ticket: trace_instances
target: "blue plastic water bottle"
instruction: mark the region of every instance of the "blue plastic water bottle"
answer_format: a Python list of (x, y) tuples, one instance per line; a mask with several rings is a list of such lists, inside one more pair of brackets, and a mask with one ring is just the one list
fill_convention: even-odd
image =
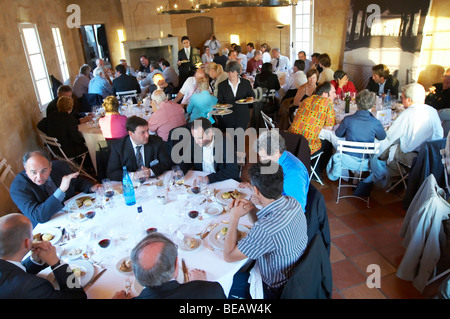
[(384, 102), (384, 108), (386, 109), (391, 108), (391, 96), (390, 89), (389, 89), (386, 96), (385, 95)]
[(123, 166), (123, 178), (122, 182), (123, 186), (123, 193), (125, 200), (126, 205), (131, 206), (135, 204), (136, 202), (134, 189), (133, 184), (125, 166)]

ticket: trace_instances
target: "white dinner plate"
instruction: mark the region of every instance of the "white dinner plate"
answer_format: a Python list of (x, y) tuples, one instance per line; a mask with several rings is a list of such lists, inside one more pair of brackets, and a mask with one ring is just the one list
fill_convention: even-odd
[(119, 260), (116, 265), (116, 269), (120, 274), (128, 276), (134, 276), (134, 272), (133, 271), (131, 267), (129, 271), (124, 271), (120, 269), (120, 268), (122, 264), (126, 259), (130, 259), (130, 257), (124, 257)]
[(234, 105), (230, 104), (217, 104), (213, 106), (214, 109), (218, 109), (218, 110), (231, 108)]
[(204, 209), (203, 213), (207, 215), (205, 216), (213, 216), (220, 215), (223, 211), (223, 206), (218, 203), (214, 202), (210, 203), (207, 203)]
[[(92, 210), (96, 208), (96, 203), (95, 201), (96, 195), (95, 193), (89, 194), (82, 193), (76, 196), (75, 196), (68, 200), (66, 205), (67, 209), (72, 211), (87, 210)], [(82, 197), (88, 197), (92, 200), (92, 204), (88, 206), (84, 205), (80, 207), (79, 208), (75, 200)]]
[(39, 233), (43, 235), (46, 234), (52, 234), (53, 236), (53, 237), (49, 242), (53, 245), (54, 245), (61, 239), (62, 235), (62, 231), (58, 228), (45, 228), (39, 231), (34, 230), (33, 232), (33, 236), (38, 234)]
[(201, 246), (202, 242), (202, 240), (198, 238), (192, 237), (188, 237), (194, 239), (197, 243), (195, 247), (192, 248), (187, 246), (186, 245), (183, 240), (178, 240), (178, 248), (179, 248), (184, 251), (188, 251), (189, 252), (198, 250)]
[[(225, 237), (221, 232), (224, 227), (229, 227), (229, 224), (224, 223), (220, 223), (214, 228), (208, 236), (209, 243), (215, 248), (221, 250), (223, 250), (224, 247)], [(238, 224), (238, 231), (248, 234), (250, 230), (246, 227), (242, 225)]]
[(218, 201), (220, 203), (224, 205), (228, 205), (232, 203), (233, 202), (233, 198), (225, 199), (221, 196), (225, 193), (228, 192), (234, 192), (232, 191), (237, 190), (240, 192), (245, 194), (245, 199), (250, 200), (252, 194), (251, 190), (244, 188), (240, 188), (236, 187), (236, 188), (225, 189), (220, 191), (216, 194), (216, 198)]
[(235, 103), (238, 104), (251, 104), (256, 102), (256, 100), (255, 99), (251, 99), (253, 100), (246, 102), (245, 100), (247, 99), (239, 99), (241, 100), (236, 100)]
[(76, 242), (72, 243), (69, 242), (69, 243), (61, 247), (62, 251), (61, 250), (60, 258), (64, 260), (66, 262), (80, 258), (86, 251), (86, 246), (82, 244), (77, 244)]
[(221, 116), (226, 115), (233, 113), (233, 111), (229, 109), (223, 109), (219, 110), (215, 110), (210, 113), (213, 115), (217, 115)]
[[(71, 261), (68, 263), (70, 268), (73, 270), (77, 268), (81, 270), (81, 275), (79, 279), (81, 286), (85, 286), (93, 277), (95, 273), (94, 267), (90, 262), (83, 260), (74, 260), (76, 261)], [(47, 278), (54, 286), (58, 288), (58, 284), (54, 275), (51, 271), (47, 277)]]

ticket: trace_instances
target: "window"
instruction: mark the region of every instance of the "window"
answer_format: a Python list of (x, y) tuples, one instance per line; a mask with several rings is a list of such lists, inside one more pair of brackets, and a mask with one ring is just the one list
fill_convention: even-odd
[(59, 28), (52, 28), (52, 32), (56, 48), (59, 63), (61, 71), (62, 77), (62, 82), (66, 82), (69, 78), (69, 74), (66, 60), (63, 46), (62, 42)]
[(36, 26), (33, 24), (19, 24), (19, 29), (29, 68), (36, 94), (40, 109), (43, 110), (48, 103), (52, 100), (52, 92), (47, 70), (38, 33)]
[(313, 16), (313, 0), (298, 0), (297, 6), (294, 6), (292, 24), (293, 36), (294, 44), (293, 42), (294, 50), (294, 58), (297, 59), (297, 53), (300, 51), (305, 51), (308, 58), (313, 52), (312, 34)]

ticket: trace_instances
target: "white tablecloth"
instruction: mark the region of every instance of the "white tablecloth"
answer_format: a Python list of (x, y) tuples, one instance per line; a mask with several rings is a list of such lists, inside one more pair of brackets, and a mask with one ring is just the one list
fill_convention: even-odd
[[(159, 232), (172, 236), (178, 227), (192, 223), (197, 229), (192, 228), (191, 231), (203, 230), (212, 223), (229, 220), (229, 211), (216, 216), (205, 216), (203, 220), (187, 218), (186, 205), (191, 204), (193, 208), (200, 211), (207, 203), (197, 206), (206, 197), (202, 194), (194, 195), (183, 186), (177, 190), (167, 192), (169, 200), (166, 204), (162, 204), (156, 196), (165, 194), (165, 187), (148, 186), (144, 184), (136, 191), (137, 203), (132, 206), (125, 206), (123, 195), (119, 194), (114, 197), (115, 208), (106, 210), (96, 209), (96, 215), (93, 219), (81, 222), (76, 238), (57, 249), (64, 249), (66, 245), (83, 247), (85, 245), (96, 248), (93, 259), (101, 262), (108, 270), (86, 291), (88, 298), (111, 298), (115, 292), (124, 289), (127, 276), (119, 272), (116, 268), (117, 262), (127, 256), (138, 241), (145, 237), (145, 230), (151, 227), (156, 227)], [(178, 250), (180, 264), (182, 257), (185, 261), (188, 269), (198, 268), (206, 271), (208, 281), (218, 281), (222, 286), (227, 297), (232, 284), (233, 276), (244, 264), (247, 260), (231, 263), (224, 262), (222, 251), (210, 249), (209, 239), (206, 237), (199, 248), (193, 251)], [(43, 232), (53, 227), (65, 226), (68, 222), (67, 213), (61, 211), (45, 224), (38, 224), (33, 232)], [(236, 189), (239, 183), (231, 180), (227, 180), (209, 185), (210, 190)], [(190, 170), (185, 177), (185, 184), (190, 185), (195, 177), (206, 174)], [(98, 241), (105, 238), (111, 238), (111, 245), (105, 249), (98, 246)], [(143, 210), (141, 214), (145, 222), (136, 223), (137, 209), (140, 205)], [(73, 205), (74, 198), (67, 201), (65, 209), (69, 210)], [(91, 232), (101, 233), (97, 239), (89, 240)], [(246, 216), (241, 219), (242, 225), (252, 225)], [(180, 267), (178, 281), (183, 283), (183, 274)], [(49, 268), (40, 273), (44, 277), (50, 272)], [(125, 240), (120, 239), (125, 234), (130, 234), (129, 238)], [(154, 183), (157, 179), (151, 179), (150, 182)], [(132, 286), (135, 287), (134, 277), (130, 277), (134, 280)], [(68, 263), (76, 263), (76, 260)], [(99, 269), (95, 268), (96, 274)], [(120, 182), (117, 186), (121, 188)]]

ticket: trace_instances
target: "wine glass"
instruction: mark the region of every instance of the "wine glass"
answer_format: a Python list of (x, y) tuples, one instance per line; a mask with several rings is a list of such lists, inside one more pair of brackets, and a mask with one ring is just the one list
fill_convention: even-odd
[(176, 185), (180, 186), (184, 184), (184, 174), (182, 170), (181, 170), (179, 166), (174, 166), (173, 169), (173, 174), (174, 180), (176, 184)]
[(110, 180), (111, 179), (103, 179), (102, 182), (103, 191), (105, 198), (106, 196), (105, 202), (106, 200), (106, 205), (104, 206), (108, 206), (111, 208), (115, 207), (114, 206), (114, 199), (113, 201), (114, 193), (115, 193), (114, 190), (112, 183)]
[(68, 233), (68, 240), (76, 238), (77, 232), (80, 227), (80, 223), (79, 212), (69, 211), (66, 216), (67, 220), (67, 223), (66, 227), (65, 227)]

